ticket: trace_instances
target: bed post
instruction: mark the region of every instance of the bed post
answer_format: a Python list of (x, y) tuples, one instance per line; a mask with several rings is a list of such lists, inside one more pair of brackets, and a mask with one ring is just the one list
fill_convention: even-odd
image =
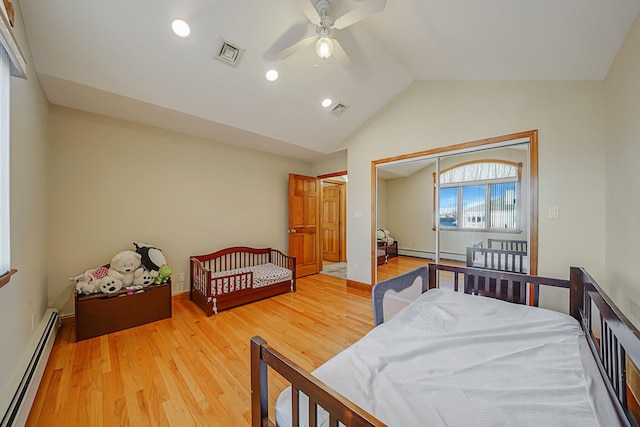
[(251, 423), (252, 427), (260, 427), (264, 425), (262, 420), (268, 420), (268, 368), (266, 363), (262, 360), (261, 356), (262, 346), (266, 344), (265, 340), (258, 336), (253, 336), (250, 341), (251, 365)]
[(570, 301), (569, 314), (582, 324), (580, 312), (583, 307), (584, 301), (584, 280), (582, 272), (579, 267), (570, 267)]
[(435, 267), (432, 267), (432, 263), (429, 263), (428, 268), (428, 289), (433, 289), (439, 287), (437, 281), (437, 271)]

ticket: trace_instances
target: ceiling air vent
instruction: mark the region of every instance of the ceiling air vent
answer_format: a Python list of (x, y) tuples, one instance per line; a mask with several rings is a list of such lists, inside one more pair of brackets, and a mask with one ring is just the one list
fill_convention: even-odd
[(216, 51), (215, 58), (219, 60), (232, 66), (236, 66), (244, 50), (223, 39), (221, 40), (217, 50)]
[(344, 111), (348, 109), (348, 106), (345, 105), (341, 103), (337, 103), (330, 111), (330, 113), (334, 114), (336, 116), (340, 116), (342, 115)]

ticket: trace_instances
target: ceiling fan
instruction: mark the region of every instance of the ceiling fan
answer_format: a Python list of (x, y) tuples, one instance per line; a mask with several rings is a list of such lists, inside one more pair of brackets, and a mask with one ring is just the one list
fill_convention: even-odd
[(369, 0), (365, 3), (334, 20), (328, 15), (331, 4), (329, 0), (296, 0), (305, 16), (316, 26), (316, 35), (305, 38), (286, 48), (277, 54), (277, 58), (281, 60), (285, 59), (309, 45), (315, 42), (317, 55), (322, 59), (326, 59), (334, 55), (342, 67), (347, 67), (351, 64), (349, 58), (337, 39), (332, 37), (333, 31), (343, 29), (360, 21), (370, 16), (382, 11), (386, 8), (387, 0)]

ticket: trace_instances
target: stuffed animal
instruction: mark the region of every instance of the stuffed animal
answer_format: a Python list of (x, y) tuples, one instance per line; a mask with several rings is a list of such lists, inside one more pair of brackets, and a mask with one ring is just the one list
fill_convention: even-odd
[(120, 280), (122, 282), (122, 286), (128, 286), (133, 284), (135, 274), (138, 269), (143, 270), (140, 266), (141, 264), (141, 255), (133, 251), (127, 250), (128, 251), (123, 251), (115, 255), (112, 259), (108, 273), (108, 277)]
[(154, 283), (157, 284), (167, 283), (172, 273), (172, 269), (167, 265), (166, 264), (161, 266), (158, 272), (159, 273), (157, 277), (155, 279)]
[(167, 264), (166, 259), (160, 249), (144, 243), (138, 243), (134, 242), (134, 246), (136, 247), (136, 252), (141, 255), (141, 262), (144, 268), (151, 273), (153, 277), (157, 277), (157, 273), (162, 265)]
[(118, 291), (122, 289), (123, 285), (122, 281), (113, 277), (107, 276), (100, 281), (100, 290), (104, 293), (113, 293)]
[(377, 240), (381, 242), (385, 242), (391, 245), (394, 243), (394, 239), (390, 236), (390, 234), (389, 230), (381, 229), (377, 229)]
[(76, 282), (76, 292), (79, 294), (88, 294), (97, 293), (101, 291), (100, 284), (101, 279), (108, 275), (108, 269), (105, 267), (100, 267), (85, 271), (85, 273), (68, 279)]
[[(142, 268), (135, 271), (134, 276), (133, 285), (143, 287), (147, 286), (154, 283), (155, 276), (153, 276), (151, 272)], [(139, 289), (141, 288), (136, 288)]]

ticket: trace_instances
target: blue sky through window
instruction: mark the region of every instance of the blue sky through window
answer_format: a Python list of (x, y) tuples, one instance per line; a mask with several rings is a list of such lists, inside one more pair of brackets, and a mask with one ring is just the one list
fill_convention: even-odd
[[(500, 211), (508, 211), (508, 219), (505, 224), (504, 218), (500, 217), (500, 227), (515, 228), (515, 208), (516, 182), (505, 183), (440, 188), (440, 208), (439, 217), (441, 226), (448, 227), (455, 227), (459, 225), (463, 227), (484, 228), (486, 219), (486, 198), (487, 185), (489, 185), (491, 201), (489, 209), (496, 209)], [(458, 207), (458, 191), (460, 187), (462, 194), (462, 223)], [(492, 227), (497, 226), (492, 219)]]

